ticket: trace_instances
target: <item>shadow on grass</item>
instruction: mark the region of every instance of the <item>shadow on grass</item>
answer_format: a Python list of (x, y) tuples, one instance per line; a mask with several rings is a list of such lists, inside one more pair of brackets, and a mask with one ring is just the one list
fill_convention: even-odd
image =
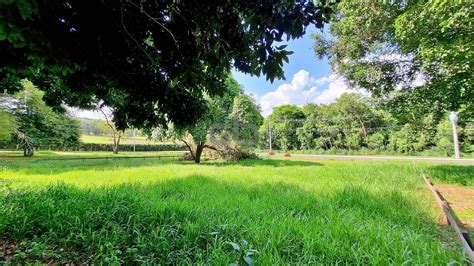
[(219, 166), (238, 165), (250, 167), (257, 166), (261, 166), (284, 167), (290, 167), (295, 166), (299, 167), (306, 166), (321, 166), (324, 165), (318, 162), (295, 159), (249, 159), (233, 162), (214, 162), (210, 161), (206, 164)]
[[(40, 190), (26, 191), (11, 190), (1, 196), (0, 238), (9, 242), (26, 241), (25, 250), (36, 250), (26, 254), (32, 260), (81, 263), (102, 262), (177, 264), (208, 263), (227, 264), (238, 261), (243, 264), (241, 253), (233, 248), (228, 242), (239, 243), (244, 240), (260, 253), (255, 258), (257, 262), (292, 263), (313, 261), (317, 258), (323, 263), (369, 263), (384, 260), (396, 263), (408, 250), (415, 261), (436, 261), (447, 256), (434, 232), (426, 230), (426, 226), (432, 224), (425, 212), (420, 211), (418, 203), (397, 193), (374, 194), (360, 187), (351, 187), (340, 190), (331, 195), (316, 195), (299, 187), (278, 183), (262, 185), (253, 185), (222, 182), (205, 176), (190, 176), (186, 178), (148, 185), (128, 184), (112, 187), (85, 189), (63, 184), (46, 187)], [(366, 237), (373, 238), (359, 255), (349, 248), (356, 243), (366, 242)], [(390, 253), (379, 252), (385, 241), (390, 244)]]
[(191, 162), (181, 161), (176, 159), (166, 158), (156, 159), (158, 158), (145, 158), (147, 159), (139, 158), (121, 158), (84, 160), (80, 159), (74, 160), (52, 160), (40, 158), (29, 158), (31, 159), (19, 160), (14, 159), (12, 160), (0, 160), (0, 169), (17, 171), (23, 174), (54, 174), (80, 170), (118, 170), (121, 168), (134, 168), (160, 166), (170, 164), (191, 164)]
[[(174, 158), (163, 158), (159, 159), (153, 158), (140, 159), (128, 158), (99, 159), (89, 160), (54, 160), (34, 158), (20, 160), (0, 160), (0, 169), (17, 171), (27, 175), (44, 174), (54, 174), (63, 173), (80, 170), (118, 170), (122, 168), (134, 168), (173, 165), (179, 165), (200, 166), (191, 161), (185, 161)], [(277, 159), (254, 159), (250, 160), (244, 160), (235, 162), (213, 161), (205, 161), (200, 165), (207, 166), (221, 166), (238, 165), (251, 167), (256, 166), (290, 167), (295, 166), (299, 167), (306, 166), (318, 166), (322, 165), (321, 163), (299, 160)]]
[(458, 184), (466, 186), (474, 186), (474, 165), (437, 165), (435, 166), (431, 166), (426, 169), (427, 174), (436, 181), (437, 180), (446, 183)]

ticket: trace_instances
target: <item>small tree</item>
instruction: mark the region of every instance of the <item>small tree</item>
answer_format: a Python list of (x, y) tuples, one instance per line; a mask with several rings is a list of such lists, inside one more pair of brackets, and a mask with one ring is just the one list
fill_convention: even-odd
[(99, 104), (97, 109), (102, 113), (106, 121), (107, 126), (111, 129), (113, 138), (113, 154), (118, 154), (119, 152), (121, 139), (124, 132), (123, 130), (118, 130), (115, 125), (111, 120), (110, 115), (106, 113), (104, 109), (104, 105), (103, 104)]
[(78, 146), (80, 133), (78, 122), (66, 113), (62, 113), (54, 112), (51, 108), (47, 106), (43, 100), (44, 93), (27, 80), (22, 80), (21, 84), (23, 89), (22, 91), (14, 95), (5, 96), (10, 99), (8, 105), (4, 109), (13, 120), (2, 120), (2, 124), (4, 123), (15, 124), (15, 130), (12, 131), (13, 140), (19, 146), (23, 148), (25, 156), (32, 156), (36, 148), (61, 148)]

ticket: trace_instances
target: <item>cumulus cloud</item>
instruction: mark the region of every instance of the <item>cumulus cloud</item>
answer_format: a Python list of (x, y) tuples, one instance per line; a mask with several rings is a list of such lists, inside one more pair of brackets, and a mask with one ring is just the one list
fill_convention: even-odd
[(303, 105), (312, 102), (320, 104), (326, 104), (335, 101), (339, 96), (345, 92), (355, 92), (355, 90), (350, 89), (344, 81), (342, 77), (332, 74), (326, 76), (319, 79), (312, 78), (307, 70), (302, 69), (294, 75), (290, 83), (285, 83), (279, 86), (273, 91), (267, 93), (260, 98), (260, 103), (264, 117), (268, 116), (272, 111), (274, 107), (285, 104)]

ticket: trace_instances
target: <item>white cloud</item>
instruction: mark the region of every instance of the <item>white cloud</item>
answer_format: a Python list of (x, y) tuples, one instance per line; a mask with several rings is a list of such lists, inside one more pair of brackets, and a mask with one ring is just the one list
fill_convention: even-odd
[(295, 74), (291, 82), (280, 85), (275, 91), (268, 92), (260, 98), (260, 104), (262, 108), (264, 115), (268, 115), (270, 113), (274, 106), (285, 104), (304, 104), (306, 99), (311, 99), (317, 94), (316, 87), (310, 87), (316, 81), (312, 78), (311, 78), (308, 72), (304, 70), (301, 70)]
[[(74, 116), (80, 118), (85, 118), (94, 119), (105, 120), (104, 116), (101, 112), (94, 110), (87, 110), (71, 107), (67, 107), (68, 111)], [(107, 110), (105, 111), (109, 112), (111, 111)]]
[(326, 104), (335, 101), (339, 96), (345, 92), (356, 92), (356, 90), (350, 89), (344, 81), (342, 77), (332, 74), (326, 76), (319, 79), (316, 79), (310, 76), (306, 70), (302, 69), (294, 75), (290, 83), (285, 83), (281, 85), (275, 90), (267, 93), (260, 98), (260, 104), (262, 108), (263, 115), (266, 117), (271, 113), (273, 108), (280, 105), (287, 104), (303, 105), (312, 102), (320, 104)]

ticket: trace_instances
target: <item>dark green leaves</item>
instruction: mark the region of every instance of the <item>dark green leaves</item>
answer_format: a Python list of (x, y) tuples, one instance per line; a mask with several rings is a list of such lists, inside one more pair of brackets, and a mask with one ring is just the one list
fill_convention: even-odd
[(62, 0), (58, 1), (32, 0), (6, 1), (1, 0), (0, 5), (0, 55), (2, 62), (0, 69), (0, 81), (11, 93), (18, 89), (13, 83), (26, 76), (46, 92), (45, 98), (49, 104), (58, 106), (65, 103), (73, 106), (88, 107), (91, 101), (102, 100), (116, 111), (114, 120), (119, 127), (124, 128), (131, 126), (152, 128), (172, 122), (178, 127), (190, 126), (206, 112), (205, 95), (213, 97), (225, 94), (225, 79), (232, 68), (253, 75), (265, 75), (268, 80), (285, 77), (282, 68), (291, 53), (280, 43), (284, 38), (293, 39), (301, 37), (310, 23), (321, 27), (331, 11), (323, 1), (319, 6), (310, 1), (294, 1), (284, 0), (265, 2), (220, 0), (196, 1), (124, 1), (106, 0), (102, 1)]
[(32, 14), (37, 12), (37, 4), (35, 0), (17, 0), (15, 1), (20, 14), (23, 19), (27, 19), (32, 17), (31, 16)]

